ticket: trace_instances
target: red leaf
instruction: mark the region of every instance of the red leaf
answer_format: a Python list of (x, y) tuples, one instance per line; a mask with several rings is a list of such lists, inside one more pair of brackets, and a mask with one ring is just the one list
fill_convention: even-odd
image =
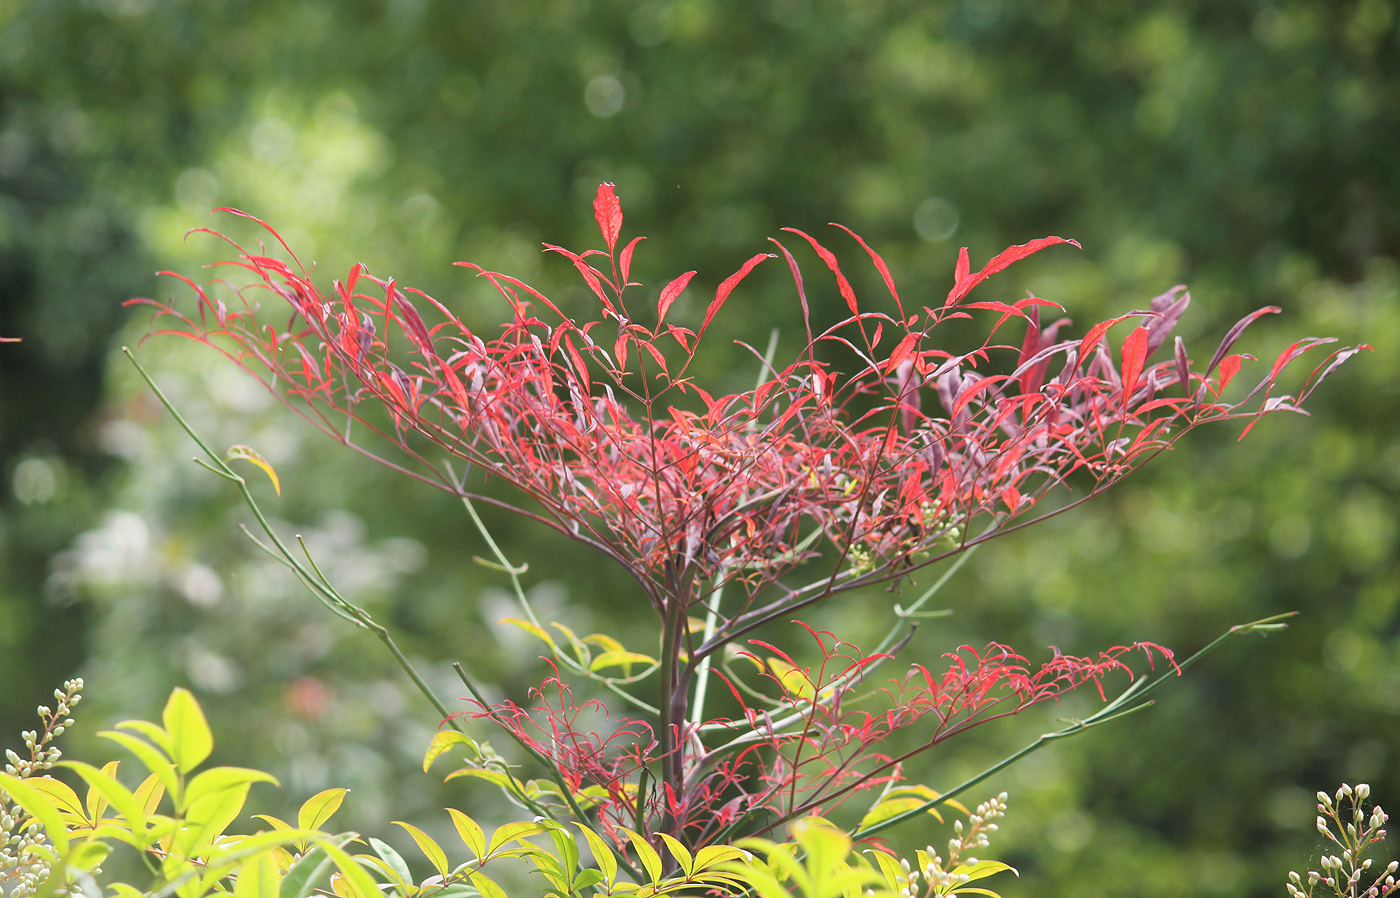
[(593, 203), (595, 218), (611, 255), (621, 230), (623, 218), (620, 201), (614, 190), (614, 184), (605, 181), (599, 187)]
[(619, 262), (622, 283), (618, 286), (620, 288), (627, 285), (630, 275), (630, 267), (633, 254), (638, 243), (646, 238), (642, 236), (638, 236), (631, 241), (625, 246), (620, 255)]
[(658, 303), (658, 327), (663, 323), (670, 306), (688, 284), (697, 271), (689, 271), (676, 278), (662, 289)]
[(1008, 267), (1015, 262), (1051, 245), (1066, 243), (1079, 247), (1078, 241), (1054, 236), (1048, 236), (1006, 249), (991, 260), (975, 275), (970, 275), (970, 263), (966, 247), (961, 249), (955, 272), (955, 283), (946, 300), (944, 308), (957, 304), (973, 288), (988, 277)]
[(905, 317), (901, 302), (896, 289), (892, 275), (884, 259), (863, 240), (858, 234), (841, 224), (832, 222), (832, 225), (845, 231), (857, 241), (870, 257), (873, 263), (881, 275), (898, 308), (901, 318)]
[(724, 281), (717, 290), (716, 295), (709, 307), (699, 332), (703, 333), (735, 287), (751, 272), (754, 267), (765, 259), (775, 257), (771, 254), (761, 253), (753, 256), (742, 265), (740, 269)]
[(857, 299), (850, 284), (841, 271), (834, 254), (821, 245), (811, 236), (796, 228), (784, 228), (783, 230), (796, 234), (806, 239), (820, 257), (833, 272), (837, 279), (838, 287), (852, 314), (859, 314)]
[(588, 369), (581, 355), (574, 346), (571, 339), (566, 335), (563, 341), (568, 354), (578, 374), (583, 393), (587, 394), (591, 392), (591, 380)]
[(1242, 356), (1238, 354), (1233, 354), (1225, 357), (1220, 363), (1220, 378), (1217, 393), (1224, 390), (1227, 385), (1239, 371), (1242, 363)]
[(1081, 341), (1077, 356), (1081, 361), (1087, 360), (1090, 352), (1098, 343), (1105, 333), (1113, 326), (1134, 315), (1129, 314), (1101, 322), (1093, 326)]
[(1135, 389), (1147, 356), (1150, 328), (1140, 325), (1125, 338), (1122, 349), (1122, 364), (1121, 373), (1123, 385), (1123, 401), (1125, 411)]

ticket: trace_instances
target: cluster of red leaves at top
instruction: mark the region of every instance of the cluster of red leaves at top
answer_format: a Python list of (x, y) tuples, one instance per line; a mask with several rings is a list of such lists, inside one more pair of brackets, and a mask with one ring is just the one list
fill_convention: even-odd
[[(1331, 339), (1307, 338), (1291, 344), (1244, 397), (1227, 401), (1225, 391), (1249, 356), (1231, 351), (1246, 326), (1277, 308), (1254, 311), (1227, 332), (1202, 372), (1193, 371), (1181, 337), (1163, 362), (1150, 363), (1190, 301), (1180, 286), (1152, 300), (1149, 308), (1096, 323), (1079, 339), (1059, 339), (1067, 320), (1041, 323), (1045, 299), (967, 302), (969, 291), (993, 274), (1046, 247), (1071, 241), (1051, 236), (1007, 249), (973, 273), (966, 248), (959, 254), (953, 286), (941, 306), (906, 310), (884, 259), (849, 230), (882, 278), (894, 312), (865, 309), (833, 253), (810, 235), (790, 228), (830, 269), (850, 316), (814, 332), (802, 275), (789, 247), (774, 240), (794, 279), (807, 331), (806, 350), (783, 368), (768, 367), (755, 389), (713, 396), (686, 375), (706, 330), (742, 280), (771, 254), (756, 254), (718, 286), (697, 329), (668, 320), (668, 313), (696, 272), (686, 272), (660, 289), (652, 316), (628, 303), (642, 286), (629, 278), (640, 236), (618, 249), (623, 215), (612, 184), (600, 186), (593, 208), (607, 250), (581, 253), (546, 245), (572, 262), (598, 306), (589, 321), (569, 318), (547, 297), (514, 277), (460, 262), (494, 284), (512, 312), (497, 335), (473, 333), (449, 307), (426, 294), (372, 277), (358, 264), (326, 297), (299, 264), (245, 251), (234, 262), (293, 313), (284, 327), (271, 324), (256, 295), (240, 288), (233, 308), (185, 277), (200, 299), (196, 318), (149, 299), (181, 334), (218, 347), (331, 436), (366, 451), (359, 433), (374, 430), (417, 462), (404, 469), (451, 492), (469, 492), (424, 455), (425, 441), (518, 488), (532, 503), (519, 510), (603, 551), (631, 570), (660, 614), (674, 601), (688, 608), (725, 582), (741, 580), (752, 596), (768, 585), (785, 590), (781, 598), (728, 622), (745, 630), (848, 587), (899, 576), (1021, 523), (1044, 494), (1077, 473), (1083, 502), (1195, 426), (1216, 420), (1294, 409), (1357, 347), (1332, 351), (1295, 395), (1272, 395), (1288, 363)], [(938, 324), (977, 312), (996, 317), (986, 343), (957, 353), (934, 340)], [(830, 575), (798, 589), (779, 582), (789, 570), (816, 557), (831, 560)], [(1110, 327), (1137, 318), (1115, 353), (1107, 338)], [(992, 342), (1014, 320), (1023, 331), (1010, 345)], [(849, 371), (829, 360), (833, 354), (853, 359)]]

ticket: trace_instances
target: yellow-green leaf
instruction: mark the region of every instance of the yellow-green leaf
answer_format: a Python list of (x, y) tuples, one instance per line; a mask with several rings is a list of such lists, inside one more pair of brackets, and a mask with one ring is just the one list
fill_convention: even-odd
[(173, 795), (178, 791), (178, 784), (174, 765), (164, 753), (149, 743), (128, 733), (117, 731), (102, 731), (99, 735), (123, 746), (140, 760), (152, 774), (158, 778), (165, 790)]
[(103, 842), (94, 840), (87, 840), (73, 847), (64, 860), (69, 867), (87, 872), (91, 871), (103, 862), (110, 852), (111, 847)]
[(162, 722), (170, 738), (170, 749), (171, 759), (181, 773), (188, 773), (209, 757), (213, 746), (212, 734), (203, 713), (193, 695), (183, 688), (176, 688), (172, 692), (162, 715)]
[(589, 666), (590, 672), (595, 672), (610, 667), (620, 666), (624, 668), (624, 675), (631, 675), (633, 665), (651, 665), (656, 663), (655, 659), (645, 654), (623, 650), (625, 651), (605, 651), (592, 660)]
[(643, 836), (626, 828), (620, 828), (627, 835), (640, 862), (650, 878), (650, 884), (654, 884), (660, 880), (663, 869), (661, 857)]
[(471, 873), (469, 878), (473, 886), (475, 886), (484, 898), (508, 898), (507, 893), (493, 880), (481, 873)]
[(417, 844), (420, 849), (429, 860), (440, 875), (446, 878), (450, 869), (445, 852), (435, 841), (420, 829), (410, 824), (400, 821), (392, 821), (397, 825), (407, 831)]
[(768, 668), (779, 681), (786, 692), (791, 696), (795, 696), (805, 701), (812, 701), (816, 695), (816, 688), (806, 673), (796, 667), (777, 657), (770, 657), (767, 661)]
[(745, 855), (739, 849), (729, 845), (711, 845), (700, 848), (695, 855), (695, 871), (699, 872), (716, 865), (742, 859)]
[(468, 748), (472, 761), (480, 758), (481, 752), (477, 742), (466, 734), (453, 730), (441, 730), (434, 735), (425, 754), (423, 765), (424, 773), (428, 772), (433, 763), (443, 754), (455, 746), (462, 745)]
[(583, 638), (584, 642), (600, 647), (604, 652), (618, 651), (622, 651), (624, 648), (621, 642), (609, 635), (600, 633), (593, 633)]
[(666, 833), (658, 833), (660, 837), (678, 863), (683, 873), (688, 877), (694, 873), (694, 860), (691, 854), (678, 840)]
[(36, 789), (48, 795), (50, 805), (66, 818), (65, 825), (71, 827), (76, 824), (87, 824), (94, 823), (87, 816), (81, 799), (68, 785), (54, 778), (45, 776), (27, 777), (25, 782)]
[(579, 639), (571, 628), (559, 622), (552, 622), (549, 624), (565, 636), (580, 664), (587, 664), (590, 656), (590, 652), (587, 648)]
[[(133, 834), (139, 842), (146, 827), (146, 815), (141, 802), (110, 773), (79, 761), (63, 761), (59, 764), (78, 773), (91, 788), (99, 792), (108, 803), (125, 819)], [(137, 845), (144, 848), (144, 842)]]
[(552, 651), (558, 651), (553, 639), (544, 629), (528, 621), (515, 618), (503, 618), (497, 622), (501, 624), (510, 624), (516, 626), (546, 643)]
[(618, 867), (615, 855), (608, 843), (599, 835), (582, 823), (577, 824), (589, 846), (595, 862), (605, 877), (606, 881), (610, 887), (615, 883)]
[(330, 819), (342, 805), (345, 796), (349, 790), (345, 788), (331, 788), (323, 791), (313, 796), (302, 804), (298, 812), (298, 827), (304, 829), (320, 829), (326, 821)]
[(484, 831), (476, 821), (464, 813), (454, 808), (447, 808), (449, 813), (453, 820), (454, 825), (460, 837), (468, 849), (478, 858), (486, 853), (487, 847)]
[(463, 768), (448, 774), (443, 781), (449, 781), (461, 777), (479, 778), (501, 788), (510, 788), (515, 781), (508, 775), (499, 771), (480, 768)]
[(495, 854), (498, 848), (510, 842), (517, 842), (544, 831), (544, 827), (539, 824), (529, 821), (518, 821), (504, 825), (495, 830), (491, 837), (487, 853), (489, 855)]
[(68, 841), (67, 832), (58, 809), (54, 807), (48, 794), (27, 783), (22, 779), (8, 774), (0, 773), (0, 789), (6, 792), (12, 800), (38, 821), (61, 857), (68, 852)]
[(276, 863), (275, 856), (270, 852), (264, 852), (241, 864), (237, 873), (234, 888), (234, 898), (277, 898), (281, 882), (281, 876)]
[(233, 445), (227, 452), (224, 458), (225, 463), (239, 460), (246, 461), (258, 467), (265, 472), (273, 484), (276, 494), (280, 499), (280, 482), (274, 467), (258, 452), (247, 445)]

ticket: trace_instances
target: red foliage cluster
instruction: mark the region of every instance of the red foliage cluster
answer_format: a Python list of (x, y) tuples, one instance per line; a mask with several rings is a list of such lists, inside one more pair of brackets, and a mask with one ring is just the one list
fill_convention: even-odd
[[(571, 318), (549, 298), (517, 278), (467, 264), (503, 296), (511, 315), (496, 334), (476, 334), (443, 302), (355, 267), (325, 295), (299, 263), (241, 249), (231, 263), (254, 279), (225, 300), (186, 277), (199, 299), (196, 315), (148, 299), (172, 332), (217, 347), (333, 438), (454, 494), (503, 505), (438, 467), (431, 446), (465, 462), (468, 470), (514, 485), (526, 502), (508, 507), (602, 551), (628, 569), (663, 622), (658, 726), (625, 725), (614, 738), (631, 745), (620, 758), (571, 727), (577, 709), (556, 677), (537, 717), (507, 705), (485, 713), (551, 758), (573, 787), (599, 789), (595, 799), (614, 823), (656, 816), (655, 828), (703, 841), (760, 808), (785, 820), (897, 775), (900, 762), (874, 748), (894, 731), (931, 716), (937, 720), (920, 751), (976, 723), (1021, 710), (1122, 666), (1120, 647), (1093, 659), (1058, 656), (1036, 671), (1004, 645), (956, 653), (942, 675), (919, 668), (885, 693), (892, 707), (879, 712), (850, 711), (845, 697), (879, 658), (850, 654), (815, 632), (824, 664), (802, 692), (782, 678), (777, 710), (752, 711), (730, 742), (707, 748), (687, 711), (698, 670), (722, 648), (839, 592), (896, 578), (1029, 522), (1041, 497), (1075, 476), (1078, 503), (1091, 498), (1201, 423), (1293, 410), (1358, 347), (1331, 351), (1293, 395), (1278, 392), (1277, 381), (1291, 362), (1330, 339), (1307, 338), (1291, 344), (1241, 398), (1226, 395), (1248, 356), (1232, 351), (1245, 327), (1276, 308), (1253, 311), (1227, 332), (1203, 369), (1194, 369), (1180, 336), (1157, 362), (1190, 298), (1181, 286), (1067, 340), (1065, 319), (1042, 323), (1043, 298), (968, 302), (973, 287), (1022, 258), (1068, 240), (1051, 236), (1007, 249), (974, 273), (964, 248), (944, 302), (907, 310), (884, 259), (850, 230), (889, 294), (882, 310), (861, 302), (834, 254), (812, 236), (789, 228), (828, 268), (849, 314), (825, 328), (813, 325), (800, 265), (787, 245), (751, 257), (718, 285), (696, 327), (667, 319), (696, 272), (683, 273), (640, 304), (631, 265), (641, 237), (618, 249), (623, 215), (612, 184), (599, 187), (593, 210), (606, 248), (579, 253), (547, 245), (572, 263), (597, 306), (586, 320)], [(804, 319), (806, 346), (793, 362), (765, 366), (754, 389), (716, 396), (688, 375), (707, 328), (743, 280), (765, 259), (782, 257), (789, 266)], [(978, 315), (992, 319), (983, 343), (958, 352), (936, 341), (939, 324)], [(744, 600), (719, 610), (704, 637), (684, 621), (727, 584), (742, 590)], [(661, 767), (657, 791), (640, 799), (627, 779), (653, 762)], [(398, 450), (397, 458), (381, 456), (360, 438), (368, 431)], [(1131, 329), (1116, 346), (1107, 336), (1121, 322)], [(799, 713), (800, 726), (774, 726), (785, 713)], [(276, 319), (262, 298), (286, 305)]]

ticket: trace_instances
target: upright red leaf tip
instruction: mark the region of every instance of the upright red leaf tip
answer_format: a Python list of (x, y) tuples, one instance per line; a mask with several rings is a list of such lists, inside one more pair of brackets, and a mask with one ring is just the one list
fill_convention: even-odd
[(620, 201), (615, 192), (614, 183), (604, 182), (599, 186), (593, 205), (596, 220), (607, 245), (609, 254), (613, 253), (620, 233), (623, 219)]

